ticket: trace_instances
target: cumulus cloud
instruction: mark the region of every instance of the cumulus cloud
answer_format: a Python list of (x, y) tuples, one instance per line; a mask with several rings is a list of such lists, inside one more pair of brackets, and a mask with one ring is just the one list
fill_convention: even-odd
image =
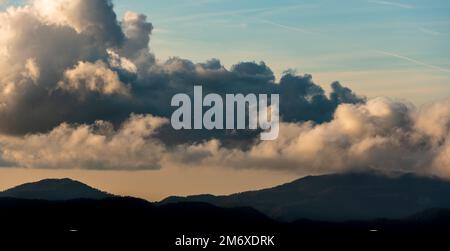
[(168, 120), (152, 116), (132, 115), (119, 129), (115, 130), (110, 122), (98, 121), (91, 125), (71, 125), (64, 123), (45, 134), (34, 134), (21, 137), (3, 137), (0, 141), (2, 156), (2, 160), (25, 167), (38, 168), (61, 168), (112, 169), (124, 169), (130, 170), (143, 169), (155, 169), (160, 167), (160, 160), (163, 155), (164, 147), (154, 136), (157, 129)]
[(31, 2), (32, 10), (41, 22), (50, 26), (54, 25), (71, 27), (78, 33), (85, 33), (106, 46), (119, 46), (123, 41), (124, 36), (120, 27), (117, 22), (117, 18), (113, 9), (113, 3), (109, 0), (70, 0), (35, 0)]
[(101, 61), (94, 62), (96, 63), (84, 62), (79, 62), (75, 68), (64, 71), (64, 80), (58, 82), (58, 87), (64, 90), (82, 92), (97, 92), (101, 94), (108, 95), (115, 94), (129, 96), (129, 90), (127, 86), (120, 81), (118, 74), (110, 69), (106, 64)]
[(31, 58), (27, 60), (25, 64), (25, 71), (23, 72), (24, 76), (29, 78), (35, 82), (39, 79), (40, 75), (40, 71), (34, 59)]
[(225, 148), (220, 140), (214, 139), (196, 144), (186, 144), (170, 147), (161, 142), (156, 135), (163, 125), (167, 123), (167, 119), (150, 116), (133, 115), (116, 131), (109, 122), (99, 121), (91, 125), (75, 125), (62, 124), (46, 134), (34, 134), (21, 137), (7, 137), (0, 140), (1, 144), (3, 160), (27, 167), (60, 168), (132, 169), (151, 169), (166, 165), (187, 166), (220, 166), (226, 168), (241, 168), (266, 169), (295, 172), (301, 174), (316, 174), (360, 170), (374, 170), (387, 173), (402, 171), (438, 175), (450, 178), (450, 143), (450, 100), (439, 102), (417, 109), (411, 106), (385, 98), (370, 99), (366, 104), (343, 104), (338, 107), (331, 121), (319, 124), (312, 122), (283, 122), (280, 126), (280, 137), (274, 141), (261, 141), (244, 150), (237, 148)]
[(247, 151), (220, 147), (220, 141), (210, 141), (206, 143), (179, 148), (179, 153), (173, 156), (181, 162), (188, 160), (192, 163), (207, 165), (220, 165), (241, 168), (265, 168), (294, 171), (304, 174), (337, 172), (353, 170), (375, 170), (388, 173), (398, 171), (404, 171), (439, 175), (450, 177), (449, 147), (450, 133), (450, 101), (444, 101), (418, 109), (386, 98), (376, 98), (369, 101), (365, 104), (344, 104), (339, 106), (334, 115), (334, 119), (329, 122), (317, 124), (311, 122), (293, 123), (281, 123), (280, 128), (280, 138), (275, 141), (260, 142)]
[[(203, 63), (194, 63), (186, 59), (172, 58), (164, 62), (158, 62), (150, 51), (150, 37), (153, 27), (144, 15), (128, 11), (119, 23), (110, 0), (34, 0), (24, 7), (11, 7), (0, 14), (0, 132), (19, 135), (48, 131), (64, 122), (77, 123), (93, 123), (96, 119), (109, 120), (117, 126), (127, 119), (130, 113), (148, 113), (158, 116), (169, 117), (173, 110), (169, 101), (175, 93), (191, 93), (194, 84), (204, 84), (204, 92), (212, 92), (221, 94), (232, 93), (279, 93), (281, 97), (281, 115), (287, 121), (298, 121), (311, 120), (322, 122), (331, 119), (332, 114), (339, 103), (360, 102), (365, 100), (351, 94), (342, 96), (336, 89), (328, 97), (321, 87), (313, 83), (311, 76), (307, 75), (286, 74), (280, 82), (276, 84), (273, 72), (265, 63), (245, 62), (238, 63), (228, 70), (216, 59)], [(191, 141), (200, 141), (217, 136), (204, 132), (193, 137)], [(182, 140), (190, 140), (187, 135), (179, 135)]]
[[(137, 169), (154, 169), (166, 165), (210, 165), (240, 168), (265, 168), (309, 174), (364, 169), (374, 169), (382, 171), (405, 170), (450, 177), (449, 143), (450, 101), (439, 102), (420, 108), (383, 98), (367, 100), (338, 82), (332, 83), (329, 95), (315, 82), (310, 74), (301, 75), (288, 70), (277, 82), (270, 67), (263, 62), (240, 62), (228, 69), (217, 59), (199, 63), (175, 57), (159, 62), (150, 51), (151, 34), (153, 27), (145, 15), (127, 11), (122, 20), (118, 21), (110, 0), (31, 0), (26, 6), (9, 8), (0, 14), (0, 162), (18, 166), (42, 168)], [(259, 131), (209, 131), (203, 130), (175, 131), (166, 122), (174, 108), (170, 106), (171, 97), (178, 92), (191, 95), (195, 84), (202, 84), (204, 94), (213, 92), (222, 95), (229, 93), (279, 94), (281, 123), (279, 140), (262, 142), (258, 141)]]
[[(109, 1), (61, 1), (40, 1), (36, 0), (23, 7), (11, 7), (0, 14), (0, 132), (11, 134), (21, 134), (49, 130), (72, 117), (72, 122), (94, 121), (92, 114), (81, 115), (82, 111), (78, 101), (78, 93), (67, 93), (60, 89), (58, 85), (63, 80), (67, 71), (74, 68), (81, 63), (89, 63), (93, 64), (98, 61), (105, 61), (108, 57), (107, 48), (123, 45), (125, 39)], [(94, 102), (100, 95), (92, 95), (86, 101)]]

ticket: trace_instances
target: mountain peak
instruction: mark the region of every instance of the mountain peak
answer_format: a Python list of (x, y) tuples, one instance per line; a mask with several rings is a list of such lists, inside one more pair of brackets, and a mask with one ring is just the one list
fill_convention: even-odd
[(245, 192), (224, 196), (204, 196), (172, 197), (163, 200), (161, 204), (185, 201), (207, 202), (217, 206), (232, 207), (250, 206), (275, 219), (290, 221), (302, 218), (317, 220), (329, 220), (333, 221), (350, 220), (363, 220), (381, 218), (401, 218), (429, 208), (450, 208), (450, 201), (447, 196), (450, 192), (450, 181), (440, 179), (435, 177), (421, 176), (409, 173), (386, 175), (370, 172), (357, 172), (353, 173), (331, 174), (325, 175), (304, 177), (288, 183), (271, 188), (255, 191)]
[(0, 193), (0, 197), (9, 197), (25, 199), (59, 200), (67, 200), (84, 198), (93, 199), (99, 199), (113, 196), (110, 194), (91, 187), (81, 182), (67, 178), (61, 179), (46, 179), (35, 182), (26, 183), (6, 190)]

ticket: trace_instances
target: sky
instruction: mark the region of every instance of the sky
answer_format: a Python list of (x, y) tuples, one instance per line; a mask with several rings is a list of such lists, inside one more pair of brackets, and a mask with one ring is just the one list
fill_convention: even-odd
[(265, 61), (279, 77), (286, 69), (294, 69), (301, 73), (310, 73), (318, 83), (324, 86), (335, 80), (339, 80), (358, 92), (372, 97), (386, 95), (420, 104), (447, 97), (445, 93), (450, 93), (450, 24), (450, 2), (444, 0), (418, 1), (324, 0), (310, 1), (264, 0), (260, 1), (212, 0), (199, 1), (181, 0), (157, 1), (141, 1), (115, 0), (115, 8), (120, 16), (127, 10), (138, 10), (148, 15), (155, 28), (152, 44), (152, 48), (158, 58), (164, 59), (173, 56), (178, 56), (200, 62), (213, 57), (219, 58), (227, 67), (241, 60)]
[[(73, 178), (115, 194), (130, 195), (156, 200), (169, 196), (207, 193), (226, 194), (274, 186), (306, 175), (365, 170), (386, 172), (405, 171), (450, 178), (450, 29), (450, 1), (324, 1), (167, 0), (162, 1), (115, 0), (113, 8), (106, 0), (41, 0), (19, 1), (0, 1), (0, 171), (0, 190), (21, 183), (47, 178)], [(245, 133), (233, 135), (221, 132), (171, 132), (168, 121), (171, 113), (170, 99), (175, 93), (191, 91), (192, 85), (199, 82), (204, 85), (205, 90), (220, 93), (252, 92), (257, 93), (280, 93), (280, 136), (276, 141), (262, 142)], [(27, 8), (6, 8), (26, 4)]]
[[(114, 0), (116, 14), (121, 18), (126, 11), (136, 11), (147, 15), (154, 28), (151, 44), (151, 49), (159, 60), (165, 60), (175, 56), (201, 62), (218, 57), (224, 65), (229, 67), (240, 61), (265, 61), (279, 78), (285, 70), (293, 69), (300, 73), (312, 74), (317, 83), (326, 89), (329, 84), (337, 79), (359, 93), (364, 93), (367, 97), (388, 96), (411, 102), (418, 105), (445, 98), (450, 91), (450, 18), (450, 2), (443, 0), (382, 1), (376, 0), (348, 0), (344, 1), (332, 0), (263, 0), (259, 1), (243, 0), (172, 0), (162, 1)], [(25, 0), (9, 0), (4, 2), (3, 6), (24, 4)]]

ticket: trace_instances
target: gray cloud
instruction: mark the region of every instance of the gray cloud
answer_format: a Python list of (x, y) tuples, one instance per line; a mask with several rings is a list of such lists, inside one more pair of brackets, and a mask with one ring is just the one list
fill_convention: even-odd
[[(27, 7), (11, 8), (0, 15), (0, 162), (33, 168), (78, 168), (101, 169), (153, 169), (168, 165), (209, 165), (240, 168), (262, 168), (286, 170), (306, 174), (365, 169), (375, 169), (387, 172), (399, 169), (450, 177), (449, 143), (450, 103), (445, 101), (417, 109), (405, 104), (382, 98), (367, 100), (337, 82), (332, 83), (330, 95), (313, 82), (311, 74), (300, 75), (288, 70), (277, 83), (271, 69), (263, 62), (240, 62), (227, 70), (217, 58), (201, 63), (175, 57), (163, 62), (156, 60), (149, 47), (153, 27), (144, 15), (128, 12), (119, 23), (109, 0), (33, 0)], [(258, 131), (173, 131), (166, 122), (171, 113), (170, 100), (175, 93), (192, 93), (194, 84), (202, 84), (205, 93), (280, 93), (280, 113), (282, 120), (279, 140), (264, 142), (258, 141)]]
[(437, 175), (450, 178), (450, 100), (439, 102), (425, 106), (419, 109), (385, 98), (370, 99), (366, 104), (343, 104), (338, 107), (331, 121), (320, 124), (310, 122), (292, 123), (282, 123), (280, 127), (280, 137), (275, 141), (259, 142), (246, 151), (222, 148), (219, 141), (211, 141), (201, 144), (186, 146), (178, 148), (178, 153), (171, 156), (181, 163), (186, 160), (190, 160), (189, 165), (219, 166), (241, 168), (266, 168), (274, 170), (286, 170), (304, 174), (315, 174), (356, 170), (375, 170), (387, 173), (400, 171)]
[(109, 122), (99, 121), (91, 125), (76, 125), (62, 124), (45, 134), (33, 134), (20, 137), (3, 136), (0, 140), (3, 160), (20, 166), (46, 168), (83, 168), (106, 169), (154, 169), (164, 166), (209, 167), (265, 169), (294, 172), (305, 175), (356, 170), (375, 170), (386, 173), (404, 171), (450, 178), (450, 100), (430, 104), (419, 109), (385, 98), (375, 98), (364, 104), (343, 104), (338, 107), (331, 121), (318, 124), (311, 122), (283, 122), (280, 126), (280, 135), (276, 141), (263, 141), (252, 144), (246, 149), (223, 147), (223, 142), (213, 139), (196, 144), (184, 144), (171, 147), (163, 144), (157, 136), (157, 131), (167, 123), (166, 119), (151, 116), (133, 115), (116, 130)]
[(164, 147), (159, 140), (154, 139), (154, 134), (159, 127), (168, 121), (167, 120), (149, 115), (132, 115), (116, 131), (111, 123), (104, 121), (97, 121), (93, 124), (71, 125), (64, 123), (56, 127), (46, 134), (32, 134), (21, 137), (0, 137), (0, 144), (4, 161), (25, 167), (34, 168), (62, 169), (71, 168), (78, 168), (108, 170), (116, 170), (125, 169), (129, 170), (156, 169), (160, 167), (160, 162), (164, 154)]
[[(43, 0), (33, 0), (28, 7), (11, 9), (1, 14), (2, 31), (1, 48), (4, 55), (0, 59), (0, 131), (9, 134), (22, 134), (48, 131), (64, 122), (75, 123), (92, 123), (98, 119), (111, 121), (117, 126), (127, 119), (130, 113), (148, 113), (159, 116), (168, 117), (173, 112), (169, 102), (173, 95), (180, 92), (191, 93), (194, 84), (203, 84), (205, 92), (226, 93), (281, 93), (281, 116), (287, 121), (301, 121), (312, 120), (319, 123), (330, 120), (332, 115), (338, 104), (350, 102), (363, 102), (364, 100), (353, 95), (349, 89), (350, 95), (341, 95), (336, 88), (329, 98), (320, 87), (314, 83), (309, 75), (299, 76), (291, 73), (286, 74), (278, 84), (271, 69), (265, 63), (245, 62), (238, 63), (228, 70), (216, 58), (204, 63), (194, 63), (186, 59), (172, 58), (164, 62), (157, 63), (149, 48), (150, 36), (153, 28), (144, 15), (127, 12), (121, 22), (117, 21), (111, 2), (104, 0), (87, 1), (83, 0), (70, 1), (66, 0), (49, 1)], [(198, 141), (214, 137), (223, 138), (226, 132), (211, 133), (204, 131), (193, 136), (181, 135), (180, 139)]]

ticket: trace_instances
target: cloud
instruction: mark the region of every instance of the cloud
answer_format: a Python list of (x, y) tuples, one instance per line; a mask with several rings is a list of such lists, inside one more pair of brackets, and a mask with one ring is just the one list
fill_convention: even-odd
[(315, 124), (311, 122), (291, 123), (281, 123), (279, 140), (263, 142), (254, 145), (247, 151), (220, 147), (220, 142), (215, 140), (202, 144), (180, 147), (177, 154), (173, 156), (181, 163), (188, 161), (189, 165), (210, 165), (240, 168), (265, 168), (273, 170), (293, 171), (302, 174), (313, 174), (359, 170), (375, 170), (387, 173), (402, 171), (439, 175), (449, 178), (450, 174), (449, 142), (450, 138), (450, 100), (439, 102), (419, 109), (385, 98), (378, 98), (367, 101), (367, 104), (344, 104), (339, 106), (334, 115), (334, 119), (328, 122), (320, 124)]
[(168, 120), (152, 116), (132, 115), (119, 129), (115, 130), (110, 122), (98, 121), (91, 125), (71, 125), (64, 123), (45, 134), (31, 134), (19, 138), (13, 137), (2, 137), (0, 143), (3, 160), (23, 167), (56, 169), (77, 168), (107, 170), (119, 170), (123, 169), (130, 170), (155, 169), (160, 167), (159, 162), (163, 155), (164, 147), (154, 136), (157, 129)]
[[(83, 122), (82, 110), (75, 112), (79, 108), (78, 93), (67, 93), (60, 89), (58, 83), (64, 79), (67, 72), (81, 63), (95, 63), (100, 60), (105, 62), (108, 57), (107, 49), (124, 44), (124, 38), (110, 3), (106, 1), (33, 1), (30, 5), (16, 8), (12, 6), (0, 14), (0, 131), (9, 134), (19, 134), (49, 130), (63, 122), (68, 120), (72, 122)], [(85, 101), (93, 102), (95, 95)]]
[(279, 139), (272, 141), (261, 141), (250, 145), (247, 149), (223, 147), (223, 142), (213, 139), (196, 144), (166, 145), (157, 137), (158, 131), (167, 123), (167, 119), (160, 118), (149, 115), (133, 115), (116, 130), (110, 122), (98, 121), (90, 125), (76, 125), (62, 124), (46, 134), (32, 134), (20, 137), (3, 137), (0, 141), (2, 159), (6, 162), (27, 167), (52, 168), (123, 169), (127, 170), (146, 169), (153, 169), (165, 166), (197, 167), (201, 166), (244, 169), (261, 169), (277, 171), (287, 171), (305, 175), (352, 171), (374, 170), (388, 174), (394, 172), (412, 172), (428, 175), (438, 175), (450, 179), (450, 100), (434, 103), (418, 109), (410, 105), (384, 98), (370, 99), (366, 104), (340, 104), (331, 121), (319, 124), (312, 122), (281, 122)]
[(258, 20), (260, 22), (264, 23), (281, 28), (291, 31), (307, 34), (315, 34), (312, 32), (308, 31), (308, 30), (297, 27), (290, 26), (274, 22), (269, 20), (261, 19), (255, 19)]
[[(418, 108), (384, 98), (366, 100), (338, 82), (332, 83), (329, 95), (313, 81), (312, 76), (288, 71), (277, 82), (271, 69), (263, 62), (239, 62), (227, 70), (218, 59), (197, 63), (176, 57), (160, 62), (150, 51), (152, 25), (144, 15), (127, 11), (122, 21), (118, 22), (111, 2), (104, 0), (35, 0), (25, 7), (9, 8), (0, 15), (0, 162), (31, 168), (72, 168), (128, 170), (154, 169), (169, 165), (186, 166), (221, 166), (225, 168), (258, 168), (287, 171), (305, 174), (374, 169), (387, 172), (402, 170), (450, 177), (449, 142), (450, 108), (449, 100)], [(166, 121), (174, 109), (170, 105), (170, 100), (175, 93), (191, 94), (195, 84), (202, 84), (204, 93), (255, 93), (280, 94), (280, 115), (282, 120), (279, 140), (262, 142), (258, 140), (259, 131), (210, 131), (204, 130), (174, 131)]]
[(23, 73), (25, 77), (29, 78), (35, 82), (38, 81), (38, 80), (40, 76), (40, 70), (36, 63), (34, 59), (31, 58), (27, 60), (25, 64), (25, 72)]
[(71, 27), (79, 33), (85, 33), (91, 36), (97, 40), (97, 42), (101, 42), (108, 46), (119, 46), (124, 38), (122, 30), (118, 24), (115, 12), (113, 10), (113, 6), (111, 0), (92, 0), (88, 1), (84, 0), (74, 0), (70, 1), (66, 0), (32, 0), (32, 10), (41, 21), (48, 25), (54, 25)]
[[(150, 51), (150, 37), (153, 27), (144, 15), (132, 12), (126, 12), (122, 21), (118, 23), (111, 1), (103, 0), (55, 0), (35, 0), (22, 7), (11, 7), (0, 14), (0, 124), (0, 133), (22, 135), (29, 133), (48, 132), (62, 123), (92, 123), (99, 119), (109, 121), (118, 126), (133, 113), (169, 117), (173, 111), (169, 101), (177, 93), (192, 93), (194, 84), (203, 84), (205, 93), (212, 92), (224, 95), (228, 93), (279, 93), (281, 101), (281, 115), (287, 121), (298, 121), (313, 120), (320, 123), (329, 119), (339, 103), (356, 102), (364, 102), (363, 98), (348, 100), (344, 97), (338, 99), (332, 98), (338, 94), (332, 92), (330, 97), (307, 75), (301, 76), (290, 72), (277, 84), (272, 70), (263, 62), (240, 62), (227, 70), (216, 58), (201, 64), (175, 57), (160, 63)], [(179, 142), (189, 141), (196, 142), (213, 138), (224, 138), (225, 132), (214, 133), (203, 131), (196, 134), (174, 132)], [(161, 135), (161, 138), (170, 141), (167, 136)]]
[[(72, 69), (66, 70), (64, 73), (64, 79), (58, 83), (58, 88), (69, 91), (86, 92), (95, 92), (107, 95), (111, 95), (115, 94), (127, 96), (130, 95), (128, 87), (120, 81), (118, 74), (110, 69), (106, 64), (101, 61), (94, 62), (96, 63), (84, 62), (80, 62)], [(127, 67), (126, 65), (122, 66), (123, 62), (119, 62), (121, 67)]]
[(371, 0), (370, 3), (373, 3), (383, 5), (397, 7), (405, 9), (411, 9), (416, 8), (413, 5), (396, 2), (390, 1), (385, 1)]
[(377, 52), (382, 54), (400, 59), (411, 62), (415, 64), (423, 66), (439, 71), (447, 73), (450, 73), (450, 69), (448, 69), (438, 66), (430, 64), (408, 57), (394, 53), (383, 51), (377, 51)]

